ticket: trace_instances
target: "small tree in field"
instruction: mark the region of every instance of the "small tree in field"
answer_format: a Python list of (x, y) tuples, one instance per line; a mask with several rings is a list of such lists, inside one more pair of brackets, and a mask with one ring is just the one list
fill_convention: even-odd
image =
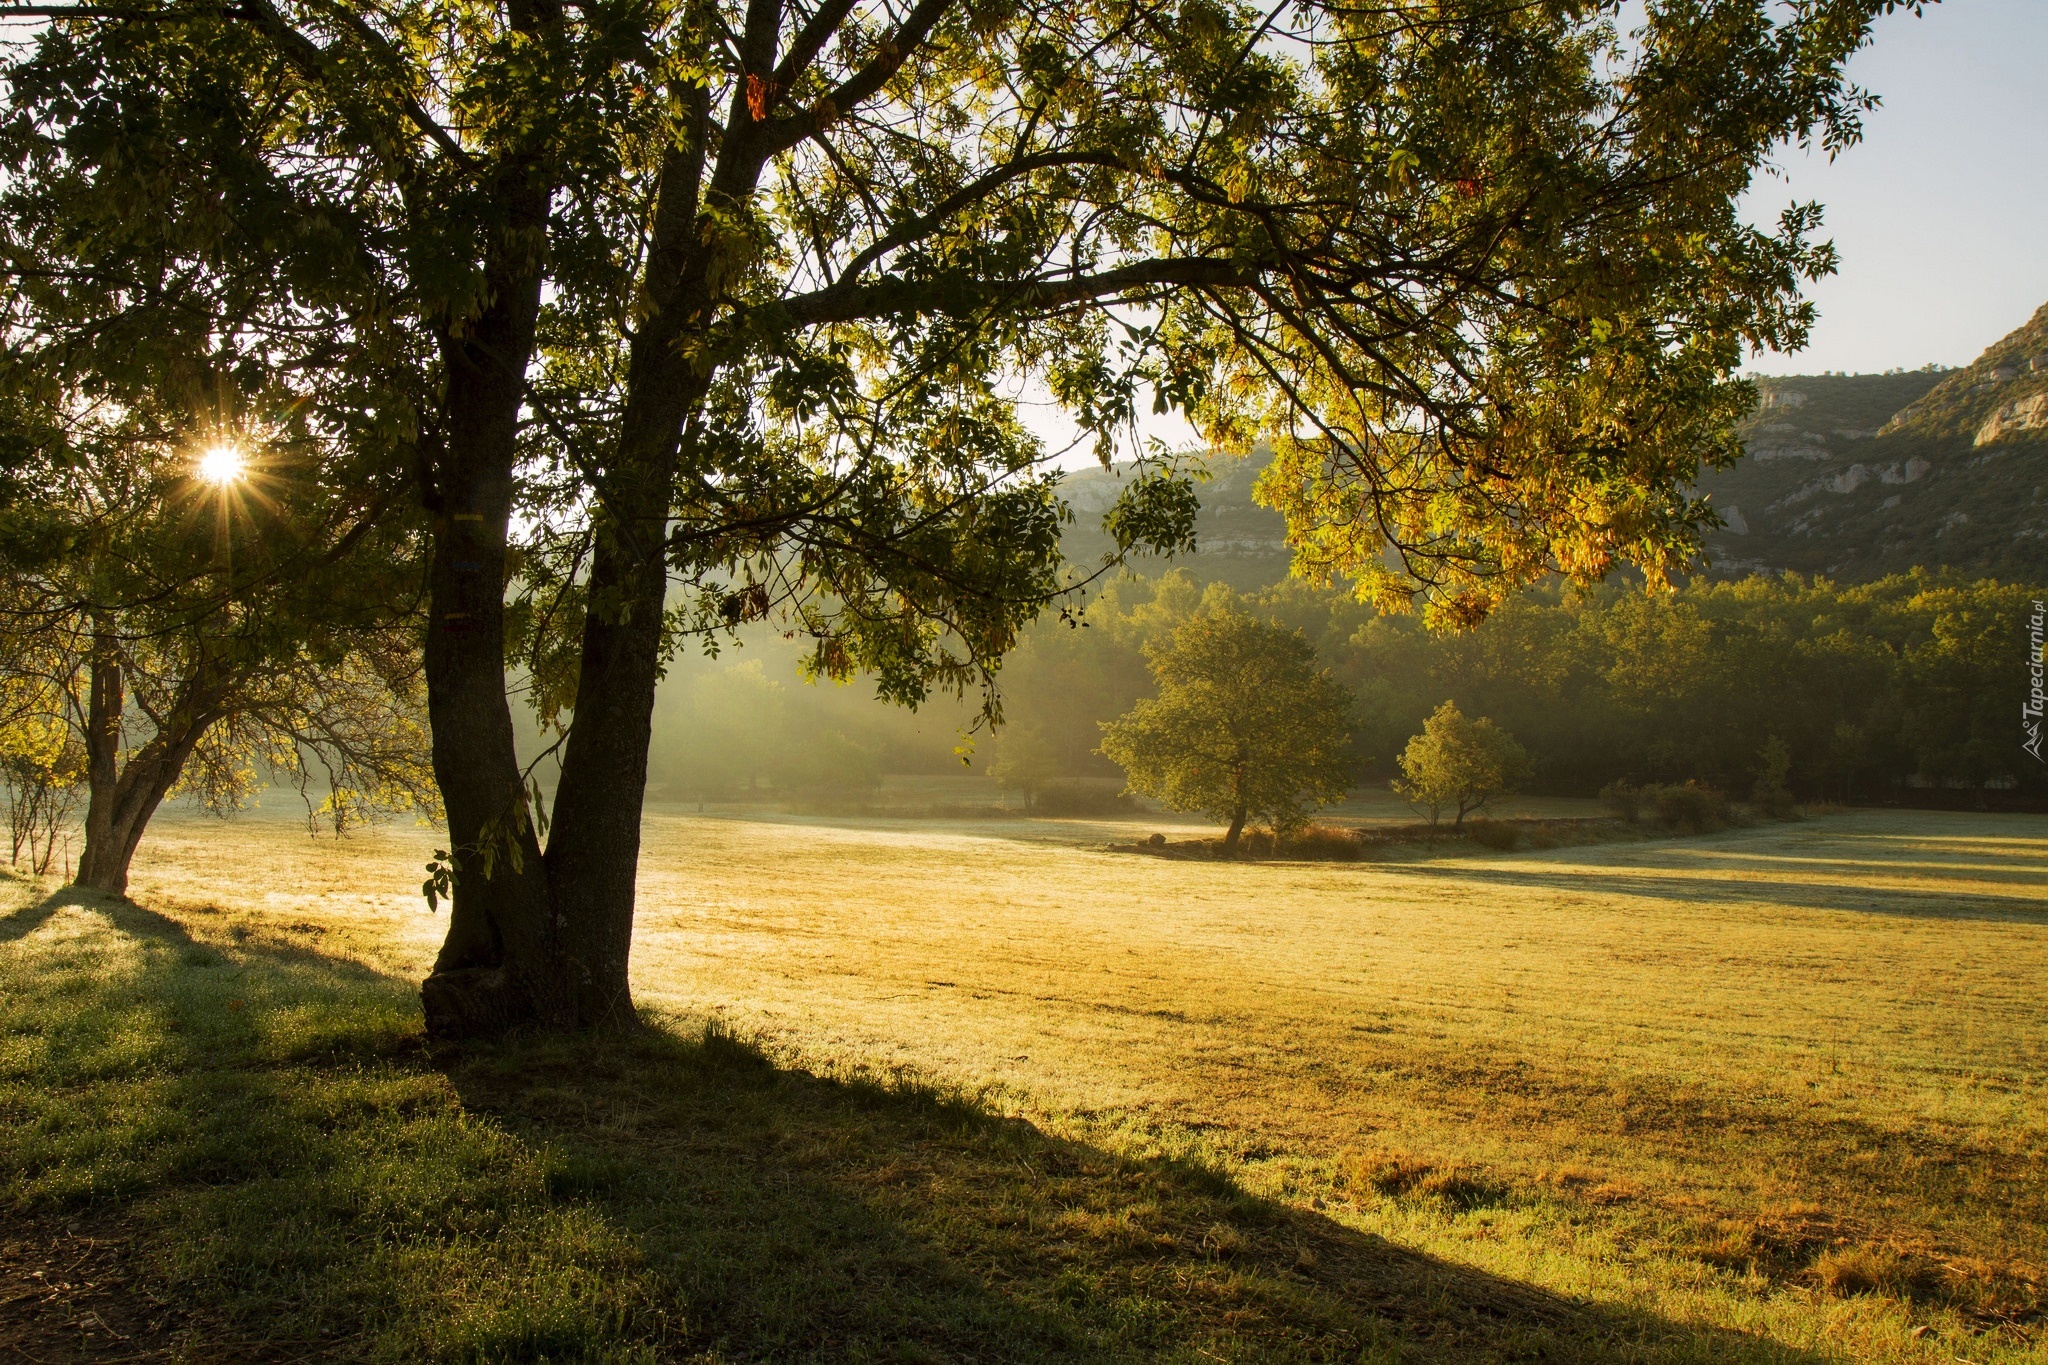
[(1423, 732), (1411, 738), (1399, 761), (1404, 777), (1393, 782), (1394, 791), (1426, 815), (1432, 827), (1436, 826), (1444, 809), (1455, 810), (1454, 828), (1460, 827), (1464, 818), (1484, 808), (1493, 798), (1512, 795), (1529, 773), (1529, 760), (1522, 746), (1489, 719), (1468, 720), (1450, 700), (1445, 702), (1427, 719)]
[(989, 777), (1004, 791), (1016, 790), (1023, 793), (1027, 811), (1034, 808), (1042, 791), (1068, 775), (1060, 763), (1058, 750), (1038, 720), (1027, 719), (1006, 725), (996, 736), (994, 756), (987, 770)]
[(1230, 822), (1223, 847), (1234, 852), (1248, 818), (1269, 822), (1277, 835), (1302, 827), (1313, 807), (1341, 798), (1349, 786), (1348, 747), (1352, 698), (1349, 690), (1317, 666), (1314, 648), (1303, 635), (1225, 607), (1202, 612), (1182, 625), (1166, 644), (1146, 651), (1160, 692), (1117, 720), (1105, 723), (1101, 752), (1125, 770), (1129, 790), (1161, 800), (1175, 810), (1200, 811)]
[(58, 842), (72, 820), (86, 776), (85, 755), (74, 734), (27, 711), (26, 689), (8, 686), (0, 674), (0, 795), (7, 805), (11, 866), (25, 867), (36, 876), (47, 875), (55, 860)]

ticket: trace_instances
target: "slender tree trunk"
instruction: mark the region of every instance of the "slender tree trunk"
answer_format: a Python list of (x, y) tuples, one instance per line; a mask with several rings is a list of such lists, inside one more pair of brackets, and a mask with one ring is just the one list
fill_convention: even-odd
[(604, 481), (589, 587), (593, 605), (584, 624), (576, 707), (564, 752), (546, 863), (552, 906), (563, 931), (577, 1026), (596, 1029), (629, 1028), (636, 1022), (627, 982), (652, 710), (661, 668), (667, 563), (666, 537), (683, 424), (704, 390), (678, 358), (670, 328), (655, 327), (635, 340), (630, 394), (612, 475)]
[(447, 816), (455, 872), (449, 932), (422, 994), (429, 1031), (443, 1037), (498, 1033), (521, 1025), (565, 1021), (566, 1003), (540, 846), (523, 784), (505, 678), (504, 589), (518, 417), (541, 282), (537, 269), (525, 279), (507, 282), (493, 306), (468, 334), (445, 345), (448, 380), (444, 411), (447, 446), (439, 476), (424, 658), (435, 772)]
[(1248, 818), (1249, 804), (1245, 793), (1246, 779), (1246, 758), (1241, 741), (1232, 777), (1233, 795), (1236, 802), (1236, 808), (1223, 844), (1225, 854), (1233, 854), (1237, 850), (1242, 832)]
[(423, 497), (435, 515), (424, 658), (435, 773), (446, 811), (454, 876), (449, 932), (421, 994), (429, 1032), (442, 1038), (501, 1033), (524, 1025), (574, 1022), (541, 853), (522, 778), (505, 679), (504, 594), (520, 407), (524, 399), (545, 267), (544, 242), (551, 185), (539, 165), (514, 159), (503, 170), (498, 188), (509, 220), (489, 250), (485, 273), (489, 298), (481, 314), (442, 336), (446, 388), (439, 420), (444, 446)]
[(166, 717), (164, 726), (123, 765), (118, 762), (125, 688), (121, 665), (102, 647), (91, 665), (86, 739), (89, 792), (85, 839), (73, 884), (114, 895), (125, 895), (131, 863), (150, 818), (177, 782), (190, 755), (218, 717), (226, 688), (216, 670), (202, 664)]
[(628, 978), (652, 709), (661, 667), (668, 557), (667, 534), (685, 427), (703, 400), (709, 382), (680, 345), (689, 330), (707, 321), (715, 302), (707, 282), (710, 264), (698, 228), (707, 106), (699, 102), (695, 145), (678, 146), (667, 160), (657, 201), (646, 278), (650, 312), (632, 342), (620, 432), (598, 487), (596, 524), (575, 709), (563, 753), (546, 862), (552, 910), (560, 930), (574, 1025), (584, 1028), (619, 1029), (636, 1025)]

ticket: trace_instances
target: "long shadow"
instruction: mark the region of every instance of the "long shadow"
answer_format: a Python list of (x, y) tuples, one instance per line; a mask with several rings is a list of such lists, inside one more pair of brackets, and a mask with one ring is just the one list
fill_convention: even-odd
[[(1568, 1297), (1399, 1246), (1316, 1211), (1259, 1199), (1203, 1165), (1122, 1157), (919, 1085), (822, 1077), (784, 1067), (720, 1030), (433, 1049), (420, 1045), (411, 985), (283, 944), (206, 945), (151, 911), (98, 899), (89, 904), (135, 945), (121, 984), (84, 1003), (68, 983), (21, 1005), (54, 1060), (34, 1099), (36, 1140), (0, 1146), (0, 1177), (39, 1216), (119, 1219), (134, 1237), (134, 1271), (173, 1313), (106, 1345), (134, 1360), (139, 1340), (257, 1359), (298, 1352), (490, 1359), (950, 1360), (1359, 1359), (1806, 1362), (1825, 1358), (1768, 1340)], [(90, 1112), (110, 1117), (89, 1143), (66, 1135)]]
[[(1254, 1196), (1209, 1167), (1169, 1159), (1132, 1160), (914, 1085), (830, 1079), (779, 1067), (755, 1048), (713, 1030), (697, 1040), (659, 1033), (623, 1043), (473, 1049), (443, 1059), (467, 1107), (589, 1165), (589, 1191), (674, 1280), (698, 1286), (699, 1329), (677, 1344), (718, 1358), (1117, 1359), (1179, 1353), (1207, 1358), (1490, 1359), (1797, 1361), (1820, 1359), (1769, 1341), (1579, 1300), (1402, 1247), (1320, 1213)], [(802, 1285), (797, 1312), (762, 1285)], [(565, 1124), (559, 1110), (570, 1095), (583, 1111)]]
[[(2009, 896), (1977, 891), (1911, 890), (1894, 887), (1875, 888), (1785, 880), (1765, 875), (1746, 875), (1741, 868), (1718, 869), (1714, 877), (1650, 871), (1630, 863), (1610, 863), (1591, 876), (1583, 865), (1595, 852), (1582, 847), (1543, 854), (1517, 856), (1482, 868), (1466, 864), (1453, 868), (1418, 865), (1387, 870), (1510, 887), (1582, 892), (1594, 884), (1602, 892), (1657, 900), (1702, 903), (1754, 898), (1794, 907), (1907, 917), (2048, 924), (2048, 906), (2040, 896)], [(1578, 866), (1553, 871), (1544, 865), (1552, 858), (1571, 858)]]

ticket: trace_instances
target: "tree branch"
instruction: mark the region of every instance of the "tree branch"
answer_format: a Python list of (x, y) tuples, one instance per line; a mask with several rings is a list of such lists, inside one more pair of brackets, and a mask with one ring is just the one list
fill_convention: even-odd
[(773, 119), (761, 126), (762, 152), (764, 159), (815, 135), (835, 120), (839, 113), (875, 95), (902, 66), (910, 52), (923, 43), (937, 23), (957, 0), (920, 0), (896, 31), (883, 43), (880, 53), (806, 111)]
[(1258, 281), (1264, 272), (1258, 265), (1224, 259), (1183, 257), (1139, 262), (1094, 274), (1002, 280), (907, 280), (889, 277), (868, 285), (836, 285), (786, 299), (758, 311), (779, 314), (798, 327), (920, 312), (963, 315), (1000, 299), (1027, 309), (1047, 309), (1162, 285), (1178, 287), (1244, 288)]
[(1090, 165), (1122, 168), (1121, 159), (1104, 152), (1049, 152), (1025, 157), (992, 170), (966, 185), (925, 213), (907, 221), (861, 251), (840, 274), (833, 287), (850, 286), (867, 266), (888, 253), (932, 233), (954, 214), (985, 197), (1009, 181), (1036, 171), (1071, 165)]
[[(292, 26), (269, 0), (237, 0), (236, 9), (277, 43), (284, 58), (309, 78), (329, 87), (347, 104), (354, 104), (348, 82), (336, 71), (332, 54)], [(461, 166), (469, 167), (474, 161), (447, 130), (424, 109), (410, 91), (400, 90), (395, 95), (408, 120)], [(386, 43), (359, 18), (352, 16), (345, 20), (353, 30), (373, 41), (381, 56), (395, 60)]]

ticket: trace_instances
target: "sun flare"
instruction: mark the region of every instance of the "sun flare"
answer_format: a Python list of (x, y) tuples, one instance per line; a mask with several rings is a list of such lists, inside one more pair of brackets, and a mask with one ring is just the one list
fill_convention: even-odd
[(246, 470), (246, 461), (241, 451), (232, 445), (220, 444), (208, 448), (201, 453), (197, 466), (197, 477), (204, 482), (223, 487), (242, 478)]

